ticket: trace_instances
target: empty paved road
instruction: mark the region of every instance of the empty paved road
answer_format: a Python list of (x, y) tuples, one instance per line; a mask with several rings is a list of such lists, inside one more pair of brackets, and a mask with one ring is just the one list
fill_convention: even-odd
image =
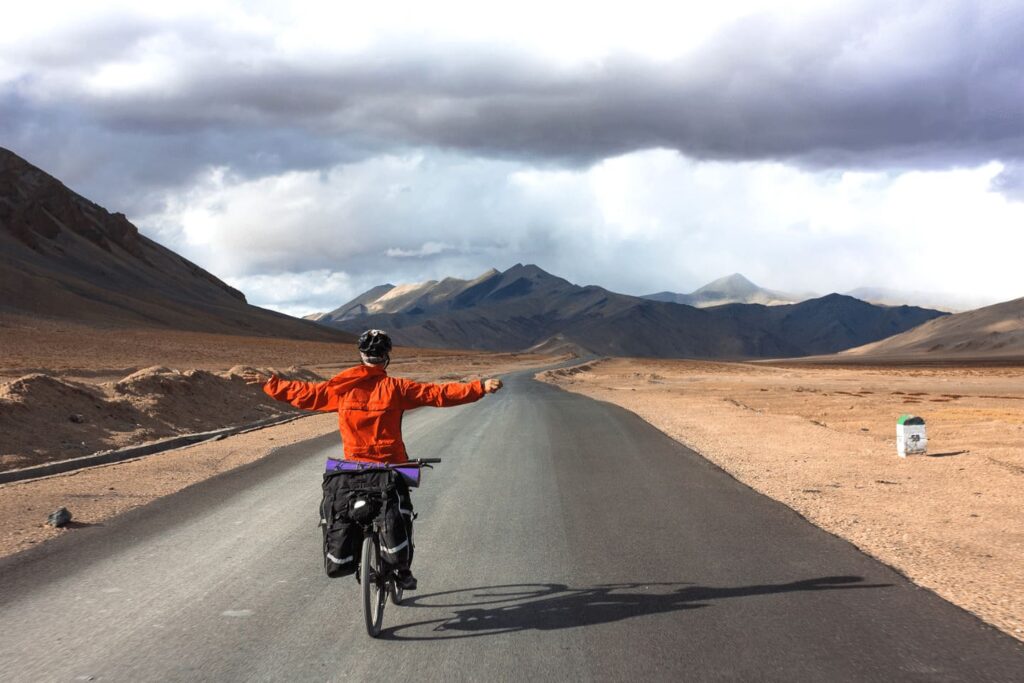
[(5, 681), (495, 680), (892, 680), (967, 681), (1024, 679), (1024, 646), (804, 521), (785, 507), (758, 495), (626, 411), (542, 385), (521, 374), (510, 377), (505, 391), (475, 404), (447, 410), (423, 409), (406, 416), (406, 438), (414, 455), (446, 459), (415, 493), (418, 592), (408, 594), (406, 607), (388, 606), (381, 640), (365, 636), (354, 579), (329, 580), (322, 574), (317, 509), (322, 460), (339, 449), (335, 435), (291, 446), (260, 462), (173, 495), (106, 524), (76, 531), (21, 556), (0, 561), (0, 660)]

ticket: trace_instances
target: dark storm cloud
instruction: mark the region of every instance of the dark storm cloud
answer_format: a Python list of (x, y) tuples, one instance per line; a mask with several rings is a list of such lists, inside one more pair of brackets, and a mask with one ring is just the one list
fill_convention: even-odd
[[(787, 24), (784, 18), (755, 17), (733, 25), (697, 53), (664, 65), (629, 57), (612, 58), (595, 68), (553, 74), (546, 67), (513, 61), (452, 58), (438, 71), (451, 76), (443, 81), (403, 73), (379, 74), (384, 85), (394, 76), (394, 85), (360, 99), (360, 108), (343, 109), (358, 127), (379, 121), (401, 139), (491, 153), (553, 157), (585, 162), (645, 147), (668, 147), (697, 158), (744, 159), (790, 159), (825, 165), (918, 165), (971, 163), (1024, 154), (1024, 7), (991, 12), (965, 3), (894, 4), (887, 11), (880, 5), (830, 16), (811, 23)], [(493, 74), (488, 82), (481, 71)]]
[(225, 121), (199, 126), (114, 125), (69, 107), (38, 107), (17, 97), (0, 98), (0, 143), (62, 180), (68, 186), (92, 200), (128, 214), (145, 214), (160, 210), (167, 189), (188, 186), (195, 180), (196, 174), (209, 167), (229, 167), (240, 177), (256, 177), (289, 171), (319, 169), (367, 157), (374, 149), (361, 145), (354, 137), (345, 141), (311, 135), (307, 131), (281, 124), (255, 127), (234, 126)]
[[(1024, 3), (945, 2), (873, 2), (799, 18), (762, 14), (736, 21), (684, 56), (661, 62), (621, 52), (599, 61), (558, 65), (521, 47), (436, 43), (426, 40), (380, 45), (361, 53), (301, 58), (278, 52), (270, 35), (253, 35), (194, 19), (169, 22), (104, 14), (14, 47), (0, 45), (0, 67), (14, 63), (16, 75), (0, 82), (0, 142), (96, 201), (137, 216), (158, 212), (169, 193), (187, 190), (209, 167), (224, 166), (237, 178), (257, 178), (293, 170), (321, 170), (386, 153), (428, 147), (543, 166), (584, 166), (606, 157), (654, 147), (673, 149), (695, 159), (778, 160), (813, 168), (934, 169), (1002, 161), (1008, 168), (992, 185), (1008, 197), (1019, 198), (1024, 157)], [(156, 50), (171, 67), (134, 87), (103, 88), (85, 84), (106, 64), (143, 61)]]
[[(597, 64), (555, 67), (520, 50), (413, 44), (317, 63), (287, 61), (247, 36), (217, 33), (196, 23), (162, 28), (164, 39), (180, 43), (179, 76), (164, 88), (93, 95), (83, 90), (58, 99), (33, 100), (34, 76), (6, 85), (4, 137), (34, 149), (48, 145), (30, 132), (40, 118), (55, 117), (62, 123), (58, 132), (48, 131), (51, 145), (117, 146), (156, 172), (134, 174), (141, 182), (172, 183), (202, 165), (228, 163), (242, 173), (272, 173), (284, 168), (310, 168), (395, 146), (434, 146), (487, 155), (580, 164), (642, 148), (667, 147), (696, 158), (788, 160), (818, 166), (945, 166), (1024, 157), (1024, 6), (995, 3), (888, 2), (866, 4), (799, 21), (759, 14), (734, 23), (695, 52), (665, 64), (619, 54)], [(73, 35), (56, 55), (34, 49), (21, 57), (44, 68), (101, 62), (107, 53), (93, 53), (93, 40), (79, 43), (81, 61), (75, 60)], [(124, 55), (158, 28), (140, 21), (106, 29), (121, 37)], [(33, 105), (11, 106), (17, 92)]]

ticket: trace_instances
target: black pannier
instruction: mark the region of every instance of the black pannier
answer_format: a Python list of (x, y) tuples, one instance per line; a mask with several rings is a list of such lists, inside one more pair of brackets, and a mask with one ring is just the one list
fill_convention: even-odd
[(407, 486), (400, 476), (389, 470), (372, 470), (365, 472), (329, 472), (324, 475), (321, 514), (324, 542), (324, 565), (327, 576), (340, 577), (352, 574), (356, 569), (363, 540), (362, 526), (380, 517), (382, 529), (380, 541), (383, 560), (402, 568), (408, 567), (412, 557), (411, 523), (412, 509)]

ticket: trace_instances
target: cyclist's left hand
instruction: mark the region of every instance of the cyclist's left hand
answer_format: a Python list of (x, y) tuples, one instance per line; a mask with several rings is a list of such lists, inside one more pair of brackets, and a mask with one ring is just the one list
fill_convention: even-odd
[(483, 387), (485, 392), (489, 394), (495, 393), (503, 387), (502, 380), (494, 378), (495, 379), (487, 379), (483, 381)]

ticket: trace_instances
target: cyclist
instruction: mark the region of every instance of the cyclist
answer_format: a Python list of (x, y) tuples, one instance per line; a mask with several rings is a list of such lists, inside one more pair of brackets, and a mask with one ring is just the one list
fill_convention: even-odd
[[(464, 383), (432, 384), (389, 376), (386, 372), (392, 349), (392, 340), (383, 330), (371, 329), (361, 335), (357, 344), (362, 364), (346, 370), (327, 381), (316, 383), (286, 380), (249, 370), (242, 375), (248, 384), (261, 384), (268, 395), (302, 409), (338, 413), (345, 460), (370, 463), (402, 463), (408, 460), (401, 430), (403, 412), (422, 406), (449, 407), (477, 401), (485, 395), (497, 392), (503, 385), (500, 379), (487, 379)], [(406, 590), (414, 590), (417, 583), (409, 567), (399, 567), (398, 584)], [(408, 513), (409, 539), (412, 534), (411, 504), (406, 486), (399, 486), (403, 507)], [(407, 563), (411, 565), (411, 551)]]

